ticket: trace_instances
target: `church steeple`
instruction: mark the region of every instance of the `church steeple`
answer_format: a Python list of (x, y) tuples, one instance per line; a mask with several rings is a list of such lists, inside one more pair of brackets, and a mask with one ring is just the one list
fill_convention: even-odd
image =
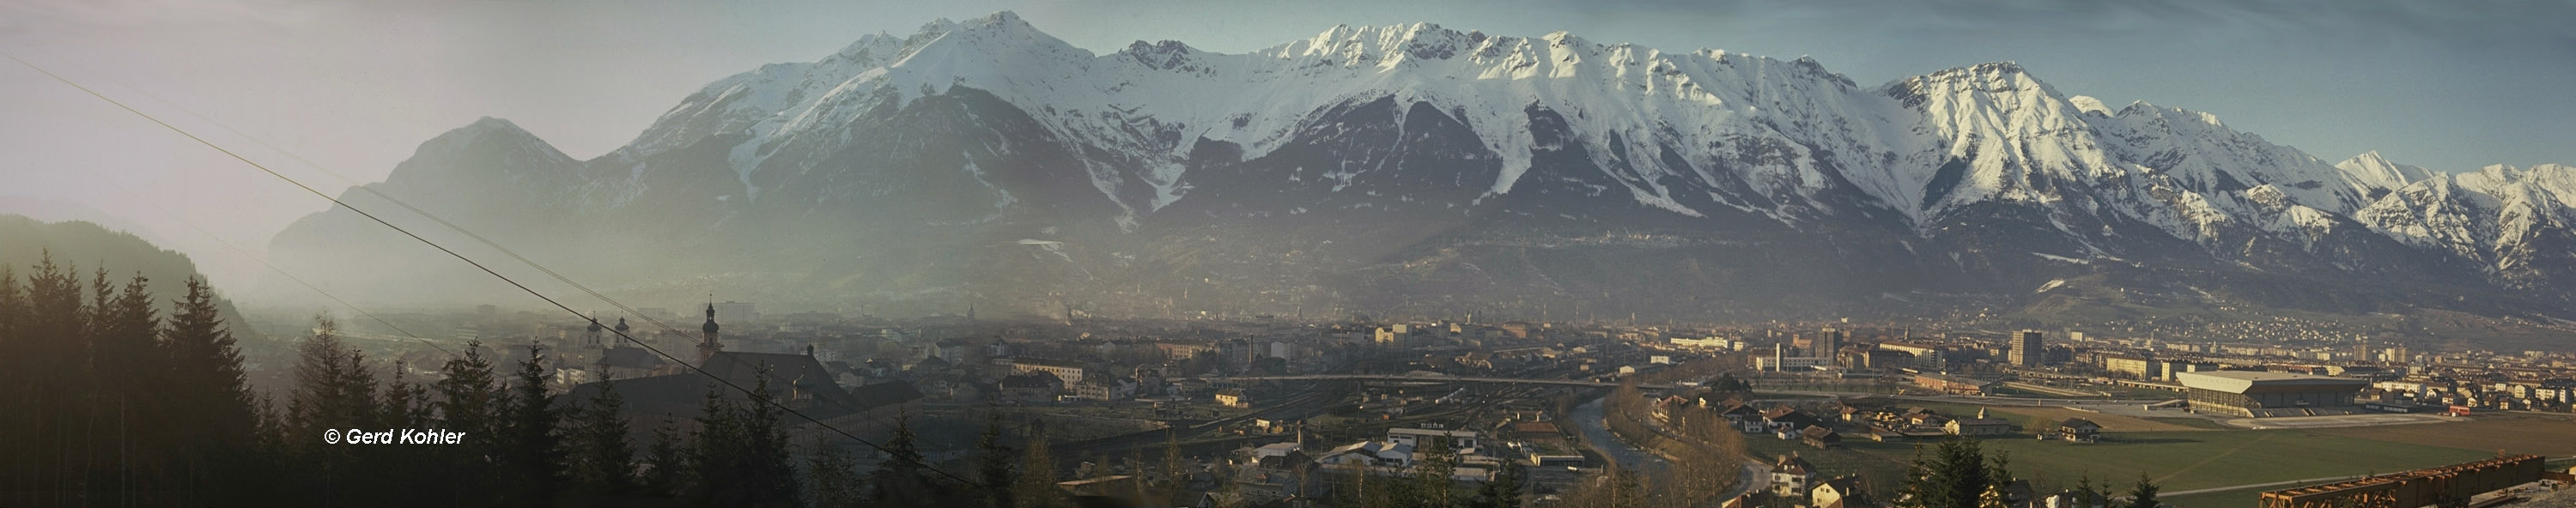
[(707, 361), (712, 355), (721, 350), (722, 345), (719, 340), (719, 326), (715, 320), (716, 310), (710, 302), (705, 308), (706, 320), (702, 326), (703, 338), (698, 347), (701, 363)]

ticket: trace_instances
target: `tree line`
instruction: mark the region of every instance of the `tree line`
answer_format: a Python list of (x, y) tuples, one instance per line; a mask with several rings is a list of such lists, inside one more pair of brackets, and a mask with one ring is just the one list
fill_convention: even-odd
[[(102, 268), (86, 274), (47, 255), (24, 276), (0, 266), (0, 409), (0, 506), (721, 506), (736, 507), (979, 506), (994, 508), (1071, 507), (1055, 485), (1055, 469), (1042, 428), (1009, 447), (998, 413), (988, 427), (972, 475), (955, 478), (934, 472), (918, 448), (908, 417), (898, 420), (891, 439), (863, 454), (877, 460), (865, 471), (852, 441), (816, 439), (800, 458), (789, 442), (789, 427), (764, 375), (747, 398), (726, 396), (711, 386), (701, 410), (685, 431), (660, 430), (635, 443), (613, 383), (581, 400), (560, 400), (546, 389), (546, 355), (537, 350), (515, 365), (496, 365), (477, 341), (437, 367), (436, 380), (409, 379), (399, 361), (389, 368), (338, 338), (335, 324), (324, 318), (300, 341), (290, 386), (272, 395), (250, 389), (237, 340), (219, 314), (215, 292), (201, 279), (186, 280), (185, 294), (165, 304), (155, 299), (141, 275), (119, 280)], [(435, 429), (463, 433), (454, 444), (349, 444), (348, 430)]]

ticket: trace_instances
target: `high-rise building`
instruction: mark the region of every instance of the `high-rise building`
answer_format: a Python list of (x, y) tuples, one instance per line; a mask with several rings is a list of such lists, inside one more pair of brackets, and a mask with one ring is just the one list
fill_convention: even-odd
[(2034, 367), (2042, 365), (2045, 359), (2045, 352), (2042, 332), (2034, 330), (2022, 330), (2014, 334), (2010, 344), (2009, 359), (2010, 363), (2017, 366)]
[(1846, 332), (1842, 331), (1835, 327), (1828, 326), (1822, 329), (1820, 335), (1814, 343), (1814, 353), (1808, 356), (1827, 358), (1829, 362), (1838, 355), (1839, 350), (1846, 342)]

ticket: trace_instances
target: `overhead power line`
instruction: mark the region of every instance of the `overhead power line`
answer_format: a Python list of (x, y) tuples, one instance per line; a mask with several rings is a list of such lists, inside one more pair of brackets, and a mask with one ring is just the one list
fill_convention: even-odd
[[(310, 193), (442, 252), (570, 314), (590, 320), (578, 311), (467, 256), (312, 187), (219, 145), (9, 53), (0, 54), (20, 64), (214, 150)], [(858, 437), (732, 381), (708, 372), (701, 366), (684, 361), (624, 332), (611, 329), (619, 337), (719, 383), (744, 393), (756, 402), (772, 406), (850, 440), (896, 457), (902, 456), (883, 446)], [(967, 485), (978, 483), (917, 459), (907, 459), (922, 468)], [(625, 306), (583, 286), (584, 291), (621, 308)], [(535, 267), (534, 262), (512, 253), (514, 258)], [(571, 281), (539, 266), (539, 270), (555, 275), (560, 281)], [(671, 328), (647, 317), (648, 322)]]

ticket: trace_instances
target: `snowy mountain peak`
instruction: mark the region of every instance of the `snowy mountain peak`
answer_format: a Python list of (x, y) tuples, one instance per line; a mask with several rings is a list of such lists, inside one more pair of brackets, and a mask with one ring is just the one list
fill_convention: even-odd
[(2430, 177), (2432, 172), (2422, 167), (2399, 164), (2389, 161), (2374, 149), (2334, 165), (2359, 181), (2378, 189), (2393, 190)]
[(2086, 113), (2100, 115), (2105, 117), (2114, 116), (2115, 112), (2108, 108), (2106, 104), (2094, 97), (2083, 95), (2076, 95), (2068, 99), (2069, 103), (2075, 106), (2078, 110)]

